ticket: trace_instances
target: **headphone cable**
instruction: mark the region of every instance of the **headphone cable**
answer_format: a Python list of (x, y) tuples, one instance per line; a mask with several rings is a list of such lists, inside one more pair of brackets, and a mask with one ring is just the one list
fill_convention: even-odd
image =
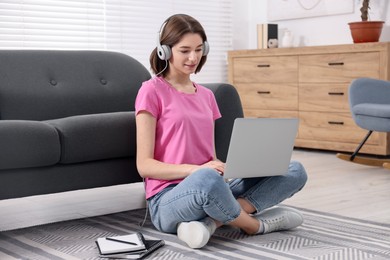
[[(148, 201), (146, 200), (145, 199), (146, 205), (146, 209), (144, 218), (140, 223), (139, 221), (139, 226), (143, 227), (146, 221), (148, 215), (149, 209)], [(144, 177), (142, 180), (143, 180), (143, 184), (146, 191), (146, 185)]]
[(168, 65), (168, 61), (166, 59), (165, 62), (165, 67), (162, 69), (164, 70), (162, 70), (156, 74), (156, 76), (160, 75), (162, 73), (167, 69)]

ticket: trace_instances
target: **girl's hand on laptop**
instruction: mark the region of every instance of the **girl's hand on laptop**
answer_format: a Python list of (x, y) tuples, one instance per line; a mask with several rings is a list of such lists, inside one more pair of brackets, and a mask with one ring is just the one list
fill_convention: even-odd
[(221, 175), (223, 175), (224, 170), (225, 166), (225, 163), (217, 159), (208, 162), (200, 166), (200, 168), (210, 168), (214, 169)]

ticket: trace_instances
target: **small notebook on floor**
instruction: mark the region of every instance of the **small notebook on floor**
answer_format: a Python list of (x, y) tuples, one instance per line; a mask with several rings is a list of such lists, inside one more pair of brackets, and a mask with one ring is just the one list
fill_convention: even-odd
[(134, 252), (145, 251), (146, 247), (144, 243), (143, 235), (140, 233), (132, 233), (132, 234), (117, 236), (108, 237), (104, 237), (98, 238), (96, 242), (100, 253), (103, 255), (117, 253), (123, 253)]
[(157, 250), (157, 249), (161, 247), (165, 244), (164, 240), (145, 240), (146, 249), (142, 252), (125, 253), (113, 254), (100, 255), (101, 258), (118, 259), (142, 259), (146, 257)]
[[(105, 253), (102, 252), (101, 247), (102, 244), (106, 244), (107, 238), (99, 238), (96, 242), (98, 246), (100, 254), (100, 257), (104, 258), (117, 259), (141, 259), (149, 255), (165, 244), (165, 240), (146, 240), (141, 233), (134, 233), (136, 234), (130, 234), (134, 239), (134, 235), (135, 235), (140, 239), (143, 245), (138, 247), (138, 249), (132, 248), (133, 249), (128, 248), (124, 251), (120, 251), (116, 250), (116, 253), (107, 253), (108, 251), (104, 251)], [(117, 240), (118, 239), (124, 239), (122, 238), (130, 235), (125, 236), (111, 237), (107, 240), (114, 243), (113, 239)], [(134, 246), (136, 245), (132, 245), (129, 244), (127, 245)], [(116, 243), (121, 243), (120, 241)], [(126, 244), (125, 242), (121, 244)], [(132, 243), (135, 241), (131, 241)], [(115, 245), (118, 246), (120, 245)]]

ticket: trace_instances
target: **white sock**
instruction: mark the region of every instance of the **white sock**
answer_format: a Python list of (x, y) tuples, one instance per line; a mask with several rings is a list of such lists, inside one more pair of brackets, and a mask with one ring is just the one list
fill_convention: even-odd
[(265, 227), (266, 223), (265, 223), (260, 220), (259, 221), (259, 225), (260, 223), (258, 231), (257, 230), (256, 234), (263, 234), (265, 230)]

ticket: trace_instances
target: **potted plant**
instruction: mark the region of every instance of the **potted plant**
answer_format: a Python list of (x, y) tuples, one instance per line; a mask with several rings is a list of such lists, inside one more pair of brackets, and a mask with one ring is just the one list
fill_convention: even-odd
[(370, 0), (363, 0), (362, 5), (360, 9), (361, 13), (361, 21), (355, 22), (350, 22), (349, 25), (354, 43), (373, 42), (378, 42), (381, 34), (384, 21), (369, 21), (369, 16), (368, 11), (370, 8)]

